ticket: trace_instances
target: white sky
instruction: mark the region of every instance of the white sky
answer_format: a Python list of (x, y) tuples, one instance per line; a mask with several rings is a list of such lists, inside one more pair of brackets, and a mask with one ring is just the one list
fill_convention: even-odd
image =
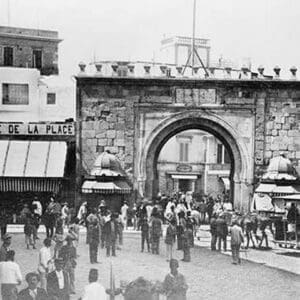
[[(59, 58), (60, 68), (63, 73), (68, 74), (77, 73), (78, 69), (77, 65), (79, 61), (91, 62), (94, 56), (99, 60), (109, 59), (126, 60), (151, 60), (153, 56), (158, 57), (160, 49), (160, 41), (164, 35), (192, 35), (192, 18), (193, 0), (66, 0), (0, 0), (0, 25), (8, 25), (7, 8), (10, 2), (10, 26), (58, 30), (60, 37), (65, 40), (60, 44)], [(197, 17), (196, 36), (209, 38), (211, 42), (213, 59), (221, 56), (235, 60), (250, 56), (254, 66), (261, 64), (270, 70), (278, 63), (284, 70), (295, 64), (300, 70), (300, 0), (197, 0)]]

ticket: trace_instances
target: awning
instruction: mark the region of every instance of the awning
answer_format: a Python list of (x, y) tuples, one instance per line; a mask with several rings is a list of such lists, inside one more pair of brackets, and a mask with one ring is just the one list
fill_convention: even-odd
[(280, 194), (292, 194), (299, 193), (299, 191), (297, 191), (297, 189), (293, 186), (276, 186), (273, 191), (273, 193)]
[(230, 181), (228, 177), (220, 177), (220, 178), (222, 181), (225, 187), (225, 190), (229, 190), (230, 188)]
[(4, 140), (0, 142), (0, 191), (12, 191), (16, 192), (33, 191), (37, 192), (42, 191), (56, 192), (59, 187), (60, 179), (64, 177), (64, 173), (67, 149), (66, 143), (57, 141), (30, 141)]
[(274, 184), (268, 184), (262, 183), (256, 188), (255, 192), (258, 193), (272, 193), (274, 189), (277, 186)]
[(299, 201), (300, 203), (300, 194), (295, 194), (291, 195), (285, 196), (280, 197), (285, 200), (295, 201)]
[(0, 191), (3, 192), (51, 192), (57, 194), (59, 191), (61, 186), (62, 180), (61, 178), (41, 178), (9, 177), (0, 177)]
[(123, 180), (105, 182), (101, 182), (93, 180), (87, 180), (83, 183), (82, 188), (82, 192), (85, 193), (90, 193), (111, 194), (127, 194), (131, 192), (131, 189), (127, 182)]

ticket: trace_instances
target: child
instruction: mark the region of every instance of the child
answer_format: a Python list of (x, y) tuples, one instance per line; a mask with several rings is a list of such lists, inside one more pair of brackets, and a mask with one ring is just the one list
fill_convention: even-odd
[(144, 250), (144, 245), (146, 240), (148, 252), (150, 252), (149, 232), (149, 226), (146, 215), (145, 217), (144, 217), (140, 220), (141, 232), (141, 252), (145, 251)]
[(168, 223), (169, 223), (167, 228), (166, 233), (165, 241), (166, 245), (167, 261), (170, 261), (173, 257), (173, 246), (175, 242), (176, 236), (176, 221), (173, 217), (172, 219), (170, 219)]

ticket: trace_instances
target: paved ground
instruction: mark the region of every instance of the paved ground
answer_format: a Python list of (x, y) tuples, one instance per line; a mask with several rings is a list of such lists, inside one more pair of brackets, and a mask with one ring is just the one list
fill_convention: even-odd
[[(243, 261), (241, 266), (236, 266), (231, 264), (231, 257), (211, 251), (205, 247), (200, 247), (192, 249), (192, 262), (188, 263), (180, 262), (180, 270), (186, 277), (189, 286), (188, 295), (188, 300), (212, 299), (300, 299), (300, 276), (292, 273), (283, 271), (247, 261)], [(120, 279), (129, 281), (135, 279), (140, 275), (152, 280), (162, 280), (168, 271), (168, 264), (165, 257), (165, 248), (163, 243), (161, 246), (162, 252), (158, 257), (148, 253), (140, 253), (140, 243), (139, 234), (130, 233), (126, 233), (124, 244), (121, 251), (117, 251), (117, 257), (108, 260), (104, 255), (104, 250), (100, 250), (99, 260), (101, 263), (97, 265), (90, 265), (88, 257), (88, 248), (84, 241), (84, 235), (81, 236), (81, 241), (78, 248), (79, 257), (76, 272), (76, 286), (77, 294), (71, 299), (78, 299), (83, 287), (87, 282), (89, 269), (96, 266), (99, 270), (100, 280), (106, 288), (109, 287), (109, 276), (110, 262), (112, 262), (115, 274), (117, 287), (120, 283)], [(16, 260), (20, 265), (24, 275), (29, 271), (37, 270), (38, 250), (41, 246), (41, 241), (45, 235), (40, 234), (41, 240), (39, 241), (37, 250), (26, 250), (24, 244), (24, 238), (22, 234), (14, 234), (12, 247), (17, 251)], [(179, 259), (182, 258), (182, 253), (176, 250), (175, 257)]]

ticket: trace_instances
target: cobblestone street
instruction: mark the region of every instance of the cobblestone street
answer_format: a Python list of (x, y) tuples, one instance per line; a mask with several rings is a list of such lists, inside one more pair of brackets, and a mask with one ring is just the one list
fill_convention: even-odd
[[(247, 261), (243, 261), (241, 266), (236, 266), (231, 264), (231, 257), (211, 251), (205, 248), (198, 247), (192, 250), (192, 262), (188, 263), (180, 262), (180, 272), (185, 275), (189, 286), (188, 295), (188, 300), (208, 299), (299, 299), (300, 295), (300, 276)], [(140, 276), (153, 280), (163, 280), (169, 270), (165, 255), (165, 244), (161, 243), (161, 253), (158, 257), (148, 253), (140, 253), (140, 237), (138, 233), (126, 233), (124, 236), (124, 244), (121, 251), (117, 251), (117, 257), (110, 259), (104, 256), (104, 250), (100, 251), (99, 259), (100, 263), (97, 265), (90, 265), (89, 260), (88, 246), (84, 243), (86, 235), (82, 234), (78, 250), (79, 257), (76, 272), (76, 295), (71, 299), (78, 299), (85, 284), (87, 284), (89, 268), (93, 267), (97, 267), (99, 271), (100, 279), (105, 288), (109, 287), (110, 261), (112, 261), (116, 280), (116, 285), (119, 286), (121, 280), (131, 281)], [(12, 248), (16, 250), (16, 261), (20, 264), (23, 276), (24, 277), (26, 273), (37, 269), (38, 255), (38, 250), (41, 246), (45, 234), (40, 234), (40, 239), (38, 243), (37, 250), (25, 250), (24, 237), (22, 234), (13, 234)], [(182, 251), (176, 251), (175, 256), (178, 260), (182, 258)]]

